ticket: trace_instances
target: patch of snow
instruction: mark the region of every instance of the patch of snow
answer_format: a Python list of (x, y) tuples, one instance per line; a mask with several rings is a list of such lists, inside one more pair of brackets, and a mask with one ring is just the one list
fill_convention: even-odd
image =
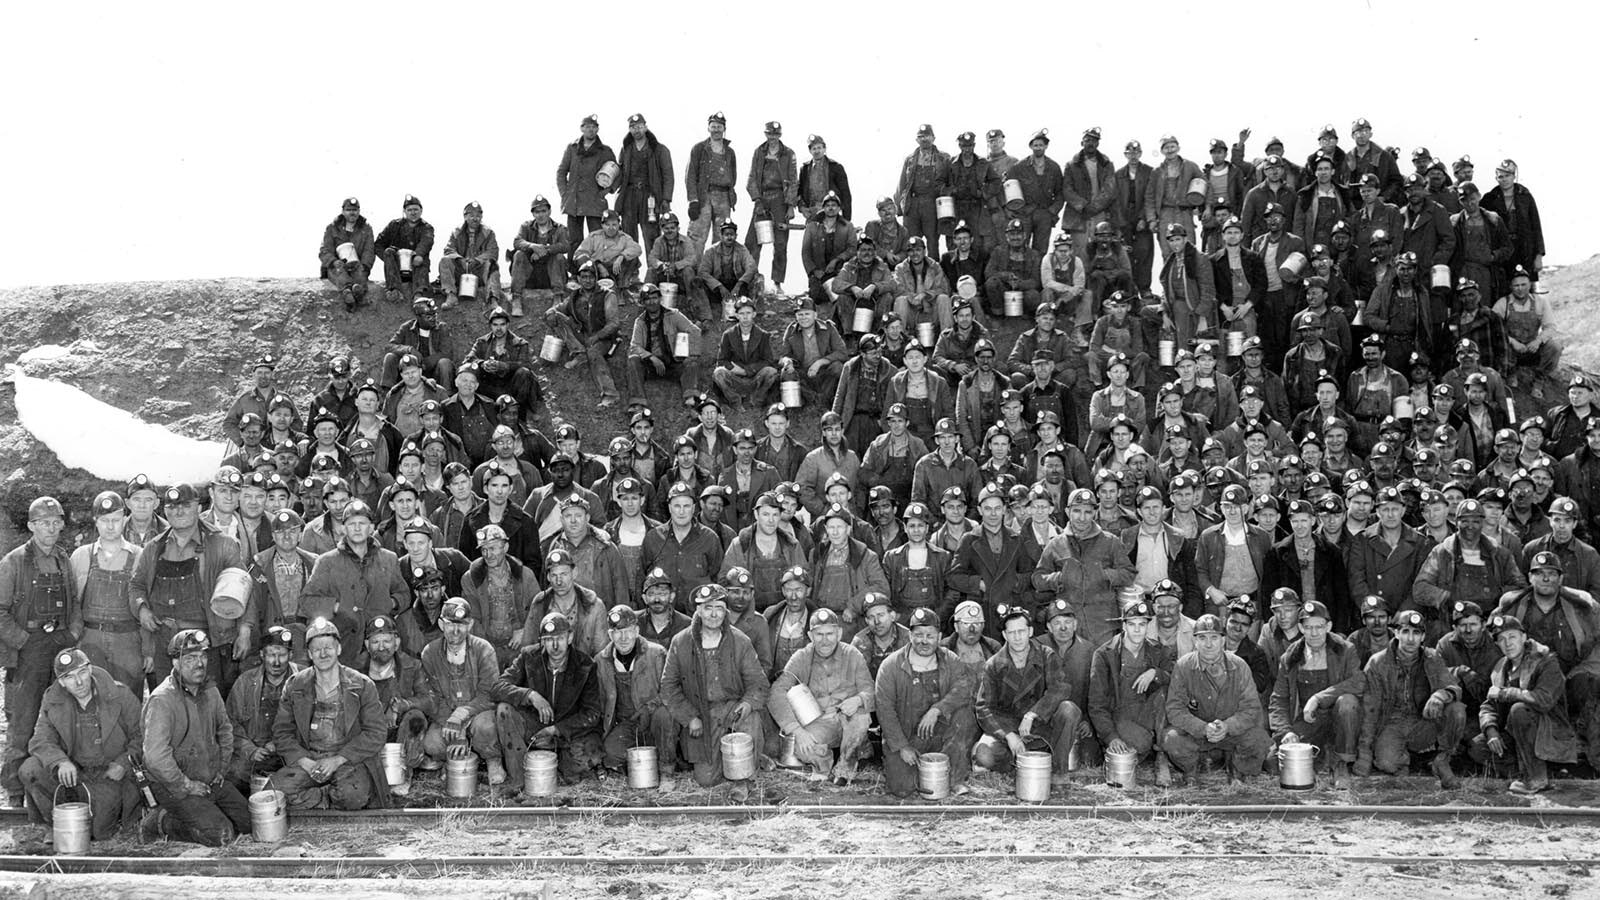
[(178, 434), (93, 398), (76, 387), (11, 371), (20, 423), (37, 439), (55, 452), (65, 466), (85, 469), (99, 478), (122, 481), (144, 472), (156, 483), (205, 482), (213, 475), (226, 447), (220, 442), (198, 440)]
[(20, 356), (18, 361), (23, 364), (43, 363), (60, 359), (71, 354), (71, 348), (57, 344), (43, 344), (35, 347), (27, 351)]

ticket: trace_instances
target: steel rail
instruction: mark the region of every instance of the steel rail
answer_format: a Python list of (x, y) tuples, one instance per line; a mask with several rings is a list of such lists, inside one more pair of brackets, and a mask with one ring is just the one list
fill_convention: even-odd
[[(603, 817), (640, 820), (685, 819), (757, 819), (788, 815), (816, 817), (852, 816), (914, 820), (971, 818), (982, 816), (1029, 819), (1047, 818), (1140, 821), (1189, 817), (1281, 821), (1368, 819), (1400, 821), (1440, 821), (1481, 820), (1542, 825), (1600, 824), (1600, 807), (1414, 806), (1306, 804), (1211, 805), (1197, 804), (1087, 805), (1047, 804), (917, 804), (895, 805), (797, 804), (767, 805), (673, 806), (567, 806), (563, 805), (445, 806), (435, 808), (297, 811), (290, 814), (291, 824), (319, 826), (328, 825), (436, 824), (449, 819), (468, 818), (491, 824), (528, 824)], [(19, 827), (28, 824), (25, 810), (0, 809), (0, 827)]]
[(322, 878), (370, 873), (403, 874), (417, 876), (555, 869), (618, 870), (672, 870), (791, 866), (878, 865), (909, 867), (948, 864), (1224, 863), (1275, 864), (1298, 863), (1458, 867), (1600, 867), (1600, 857), (1531, 857), (1284, 853), (960, 853), (910, 854), (765, 854), (626, 856), (461, 856), (422, 858), (360, 857), (214, 857), (210, 858), (61, 856), (53, 857), (0, 855), (0, 871), (46, 874), (196, 875), (221, 877)]

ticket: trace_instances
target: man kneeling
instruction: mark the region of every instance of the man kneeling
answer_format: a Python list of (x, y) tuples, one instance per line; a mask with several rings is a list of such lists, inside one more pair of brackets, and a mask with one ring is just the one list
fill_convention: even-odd
[(612, 772), (626, 773), (627, 751), (632, 747), (652, 746), (656, 749), (660, 791), (672, 791), (671, 777), (676, 769), (678, 729), (665, 705), (660, 689), (666, 661), (666, 648), (640, 636), (639, 613), (626, 604), (616, 604), (608, 614), (609, 642), (595, 658), (602, 703), (604, 767)]
[(880, 666), (876, 681), (877, 712), (883, 737), (885, 781), (889, 794), (906, 798), (918, 788), (918, 761), (922, 753), (939, 752), (948, 757), (951, 791), (957, 795), (967, 793), (966, 780), (970, 771), (970, 750), (977, 729), (973, 706), (974, 670), (962, 663), (953, 651), (940, 646), (939, 618), (931, 607), (915, 607), (909, 615), (910, 643), (888, 655)]
[(1166, 705), (1168, 724), (1162, 745), (1173, 767), (1186, 774), (1196, 771), (1202, 754), (1219, 750), (1231, 756), (1233, 773), (1245, 784), (1260, 773), (1272, 743), (1264, 727), (1262, 706), (1249, 667), (1240, 657), (1225, 650), (1225, 628), (1217, 615), (1201, 615), (1194, 627), (1195, 650), (1181, 657), (1175, 665)]
[(1479, 711), (1480, 732), (1469, 747), (1473, 759), (1496, 769), (1513, 760), (1521, 775), (1508, 786), (1512, 793), (1530, 795), (1549, 788), (1547, 762), (1572, 763), (1577, 761), (1577, 738), (1567, 714), (1566, 684), (1556, 656), (1549, 648), (1529, 637), (1519, 618), (1509, 615), (1494, 615), (1490, 628), (1503, 656), (1492, 668), (1486, 698)]
[[(811, 643), (792, 655), (772, 686), (767, 705), (782, 734), (794, 736), (795, 757), (824, 773), (833, 761), (832, 748), (840, 749), (837, 764), (832, 766), (833, 784), (848, 785), (853, 778), (872, 717), (874, 685), (864, 657), (853, 645), (842, 643), (843, 625), (839, 615), (826, 607), (811, 612), (809, 634)], [(787, 692), (798, 685), (808, 689), (822, 715), (806, 723), (801, 722)]]
[(562, 612), (548, 612), (540, 622), (537, 642), (525, 645), (491, 688), (491, 695), (496, 702), (496, 721), (508, 775), (514, 785), (523, 779), (523, 755), (530, 749), (556, 751), (559, 778), (563, 784), (576, 782), (591, 772), (601, 759), (601, 695), (593, 659), (572, 647), (573, 625)]
[(1048, 740), (1052, 755), (1052, 783), (1065, 783), (1070, 745), (1083, 715), (1074, 704), (1068, 703), (1069, 677), (1055, 651), (1032, 641), (1032, 616), (1025, 606), (1001, 604), (996, 610), (1002, 625), (1003, 648), (986, 662), (976, 690), (976, 716), (984, 732), (974, 748), (974, 763), (996, 772), (1010, 771), (1018, 754), (1028, 749), (1026, 739), (1036, 734)]
[(377, 688), (368, 677), (339, 663), (342, 644), (338, 628), (320, 617), (308, 625), (306, 637), (311, 666), (292, 675), (286, 683), (274, 727), (274, 742), (286, 765), (269, 779), (269, 788), (283, 791), (291, 809), (335, 808), (349, 810), (388, 806), (388, 791), (374, 788), (385, 783), (379, 755), (387, 734), (384, 711)]

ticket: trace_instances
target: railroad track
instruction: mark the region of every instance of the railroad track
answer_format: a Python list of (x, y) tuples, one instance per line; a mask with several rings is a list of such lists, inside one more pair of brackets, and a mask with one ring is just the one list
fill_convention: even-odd
[[(637, 820), (752, 820), (788, 815), (815, 817), (844, 816), (936, 821), (984, 816), (1019, 819), (1096, 819), (1118, 821), (1144, 821), (1193, 817), (1248, 821), (1286, 821), (1371, 819), (1408, 822), (1477, 820), (1532, 825), (1600, 825), (1600, 807), (1414, 806), (1303, 804), (1208, 805), (1204, 804), (1090, 805), (1042, 804), (870, 805), (796, 803), (771, 805), (693, 806), (534, 806), (442, 807), (422, 809), (318, 810), (291, 812), (290, 825), (319, 826), (360, 825), (435, 825), (450, 820), (470, 819), (476, 824), (513, 827), (603, 817)], [(20, 827), (29, 824), (24, 810), (0, 809), (0, 827)]]
[(1529, 857), (1276, 853), (1049, 853), (797, 854), (667, 855), (651, 856), (464, 856), (417, 858), (365, 857), (257, 857), (179, 858), (66, 856), (54, 857), (0, 855), (0, 871), (46, 874), (175, 875), (244, 878), (316, 878), (400, 875), (411, 877), (505, 874), (543, 870), (581, 870), (587, 873), (653, 870), (662, 871), (737, 869), (750, 867), (887, 865), (915, 870), (938, 864), (1086, 864), (1239, 863), (1253, 867), (1298, 863), (1375, 865), (1396, 867), (1559, 868), (1583, 875), (1600, 866), (1600, 857)]

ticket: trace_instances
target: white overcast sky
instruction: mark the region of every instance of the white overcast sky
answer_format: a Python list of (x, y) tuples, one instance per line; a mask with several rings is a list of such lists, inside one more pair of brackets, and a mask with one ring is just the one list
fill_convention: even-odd
[(617, 148), (629, 113), (642, 112), (673, 153), (683, 208), (682, 169), (710, 111), (724, 110), (742, 165), (769, 118), (783, 121), (786, 141), (802, 152), (807, 133), (820, 133), (851, 176), (858, 222), (871, 214), (870, 198), (890, 192), (919, 122), (934, 124), (941, 147), (953, 151), (957, 132), (1002, 127), (1020, 156), (1033, 129), (1050, 127), (1058, 161), (1074, 152), (1083, 127), (1099, 125), (1114, 160), (1130, 137), (1143, 141), (1150, 161), (1161, 133), (1179, 135), (1186, 157), (1204, 160), (1206, 141), (1253, 128), (1252, 154), (1274, 133), (1302, 161), (1325, 122), (1347, 134), (1352, 118), (1369, 117), (1379, 143), (1476, 159), (1479, 180), (1491, 181), (1494, 161), (1514, 157), (1542, 207), (1550, 262), (1574, 262), (1600, 250), (1589, 213), (1595, 166), (1593, 6), (1572, 2), (1362, 2), (882, 3), (625, 3), (440, 4), (20, 3), (8, 7), (0, 51), (7, 109), (0, 184), (0, 285), (213, 277), (315, 275), (319, 235), (346, 195), (358, 196), (375, 228), (397, 214), (405, 192), (421, 196), (427, 218), (447, 234), (467, 200), (483, 202), (487, 221), (507, 244), (535, 193), (555, 194), (554, 171), (583, 114), (598, 113), (603, 140)]

